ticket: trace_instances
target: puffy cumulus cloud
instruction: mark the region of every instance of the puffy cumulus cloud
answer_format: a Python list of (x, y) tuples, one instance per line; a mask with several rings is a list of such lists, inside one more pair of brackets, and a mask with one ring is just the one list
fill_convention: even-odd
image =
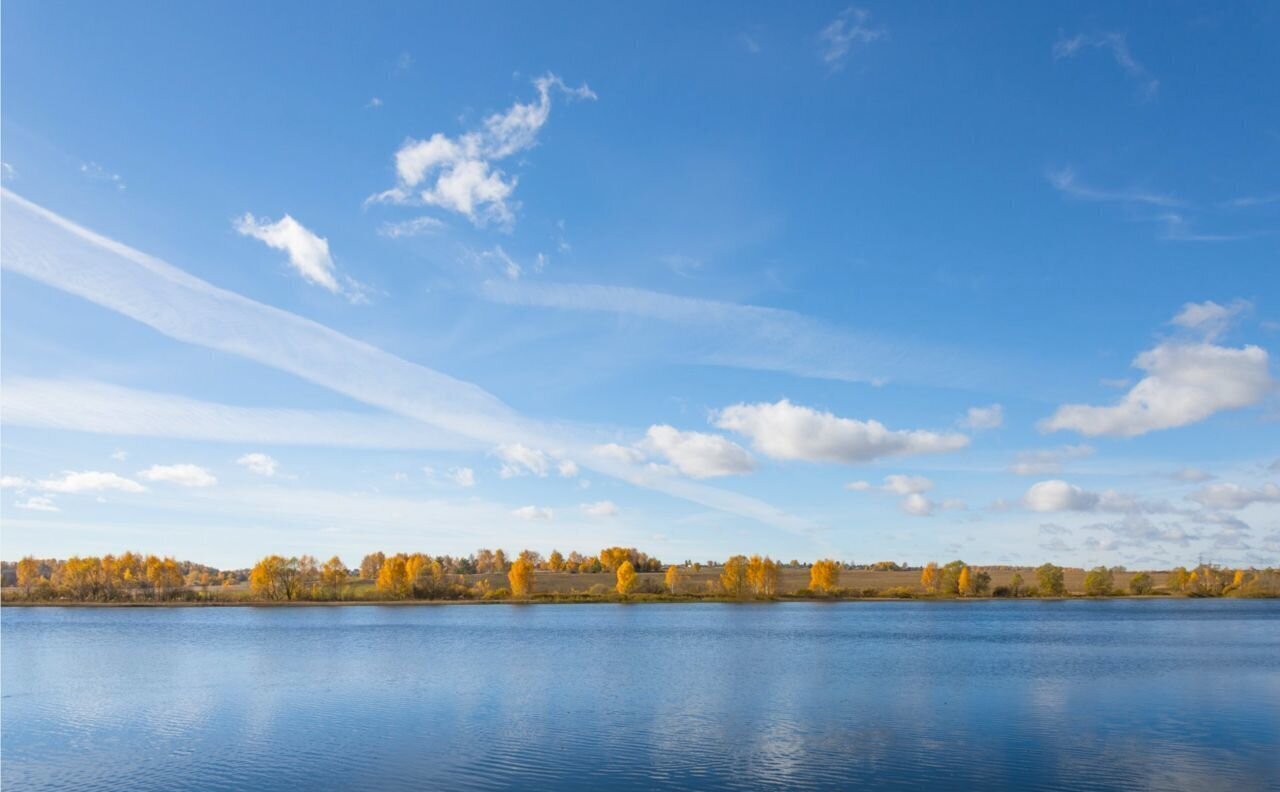
[(581, 504), (580, 508), (588, 517), (601, 518), (613, 517), (619, 514), (619, 509), (616, 504), (608, 500), (597, 501), (597, 502)]
[(233, 222), (233, 226), (239, 234), (257, 239), (273, 249), (285, 252), (291, 266), (306, 281), (334, 293), (343, 295), (354, 302), (364, 302), (366, 289), (360, 284), (345, 276), (340, 279), (327, 240), (308, 229), (288, 214), (278, 221), (272, 222), (266, 218), (256, 218), (249, 212)]
[(724, 408), (712, 417), (717, 426), (749, 437), (755, 449), (773, 458), (851, 464), (867, 462), (881, 457), (950, 452), (969, 446), (969, 437), (956, 433), (939, 433), (922, 430), (891, 430), (876, 420), (864, 421), (839, 417), (782, 399), (776, 403), (737, 404)]
[(866, 491), (875, 490), (900, 496), (898, 504), (903, 511), (914, 516), (928, 516), (938, 508), (959, 510), (967, 508), (963, 500), (954, 498), (944, 499), (940, 505), (923, 494), (933, 489), (934, 483), (926, 477), (895, 474), (885, 477), (882, 484), (877, 486), (865, 481), (857, 481), (847, 484), (845, 488), (854, 491)]
[(1088, 436), (1111, 435), (1131, 437), (1157, 430), (1179, 427), (1203, 420), (1220, 411), (1248, 407), (1261, 401), (1272, 386), (1268, 365), (1268, 353), (1259, 347), (1228, 348), (1207, 343), (1187, 344), (1168, 342), (1140, 354), (1132, 365), (1148, 373), (1119, 402), (1111, 406), (1065, 405), (1039, 424), (1042, 431), (1072, 430)]
[(368, 199), (374, 202), (422, 204), (461, 214), (478, 226), (493, 222), (509, 226), (514, 216), (511, 198), (517, 183), (516, 177), (507, 175), (496, 163), (535, 145), (540, 131), (549, 119), (554, 92), (576, 99), (595, 99), (596, 95), (585, 84), (573, 89), (552, 73), (533, 80), (537, 98), (529, 103), (516, 102), (504, 112), (492, 114), (478, 128), (455, 138), (438, 132), (426, 139), (408, 139), (395, 153), (397, 184), (393, 187)]
[(503, 462), (498, 474), (503, 478), (511, 478), (530, 474), (540, 477), (546, 477), (550, 466), (550, 459), (544, 452), (531, 448), (519, 443), (501, 445), (494, 451)]
[(1082, 445), (1066, 445), (1053, 449), (1040, 449), (1019, 452), (1008, 470), (1014, 474), (1027, 476), (1053, 474), (1061, 471), (1066, 461), (1084, 458), (1094, 454), (1092, 446)]
[(206, 469), (197, 465), (185, 463), (168, 465), (154, 465), (138, 473), (139, 477), (149, 481), (170, 483), (185, 487), (201, 488), (215, 485), (218, 479)]
[(52, 512), (56, 512), (60, 511), (52, 499), (46, 496), (32, 496), (25, 500), (15, 501), (14, 506), (20, 509), (35, 511)]
[(975, 430), (993, 429), (1002, 426), (1004, 419), (1003, 407), (999, 404), (993, 404), (985, 407), (973, 407), (969, 408), (962, 423), (969, 428)]
[(131, 493), (139, 493), (147, 491), (144, 486), (133, 480), (114, 473), (95, 471), (65, 471), (61, 476), (34, 481), (23, 477), (5, 476), (0, 482), (0, 487), (19, 489), (34, 489), (49, 493), (59, 493), (74, 494), (92, 492), (117, 491)]
[(236, 464), (241, 465), (254, 474), (269, 477), (273, 476), (277, 473), (278, 461), (266, 454), (258, 452), (244, 454), (236, 460)]
[(1280, 503), (1280, 487), (1269, 482), (1254, 490), (1234, 483), (1224, 482), (1206, 486), (1190, 494), (1189, 499), (1209, 509), (1233, 511), (1245, 508), (1255, 503)]
[(707, 478), (748, 473), (754, 470), (756, 465), (754, 458), (745, 449), (722, 436), (694, 431), (682, 431), (668, 425), (653, 425), (648, 430), (644, 439), (636, 446), (642, 451), (662, 457), (682, 474), (695, 478)]
[(565, 459), (560, 461), (557, 465), (557, 471), (561, 478), (573, 478), (579, 475), (579, 467), (574, 461)]
[(1034, 483), (1023, 496), (1024, 504), (1034, 512), (1080, 511), (1092, 511), (1097, 505), (1099, 496), (1062, 480), (1048, 480)]
[(1093, 492), (1061, 480), (1054, 479), (1035, 483), (1024, 494), (1022, 504), (1033, 512), (1059, 512), (1063, 511), (1133, 513), (1173, 511), (1172, 507), (1165, 503), (1145, 501), (1109, 489), (1102, 492)]
[(1200, 334), (1207, 340), (1211, 341), (1226, 331), (1237, 318), (1251, 310), (1252, 304), (1246, 300), (1238, 299), (1225, 306), (1212, 301), (1200, 303), (1186, 303), (1170, 323)]
[(546, 508), (530, 505), (518, 508), (512, 511), (512, 515), (525, 520), (552, 520), (554, 516), (553, 512), (550, 508)]

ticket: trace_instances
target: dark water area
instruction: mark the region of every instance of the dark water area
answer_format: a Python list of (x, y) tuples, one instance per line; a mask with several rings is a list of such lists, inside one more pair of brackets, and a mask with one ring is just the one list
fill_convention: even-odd
[(149, 609), (0, 608), (0, 782), (5, 790), (284, 790), (553, 789), (557, 790), (930, 788), (936, 789), (1280, 789), (1280, 601), (1116, 600), (1106, 601), (925, 603), (921, 602)]

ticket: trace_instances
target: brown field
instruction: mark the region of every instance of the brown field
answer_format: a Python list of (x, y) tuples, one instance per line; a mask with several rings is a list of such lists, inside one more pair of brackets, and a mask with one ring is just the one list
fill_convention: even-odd
[[(839, 587), (859, 591), (867, 589), (881, 590), (898, 587), (920, 591), (920, 570), (906, 571), (841, 570)], [(562, 593), (585, 592), (596, 584), (611, 588), (615, 585), (615, 575), (609, 572), (578, 574), (537, 571), (535, 577), (535, 592)], [(1024, 586), (1036, 586), (1035, 568), (986, 567), (992, 578), (992, 587), (1007, 585), (1015, 573), (1021, 574)], [(721, 569), (717, 567), (705, 567), (699, 572), (685, 570), (688, 592), (703, 592), (717, 585)], [(809, 569), (784, 567), (780, 573), (779, 592), (785, 594), (806, 588), (809, 582)], [(1065, 568), (1064, 581), (1069, 592), (1082, 593), (1086, 570)], [(465, 575), (468, 586), (486, 578), (493, 589), (509, 587), (505, 574)], [(1114, 585), (1117, 590), (1126, 591), (1134, 571), (1114, 574)], [(660, 587), (663, 583), (664, 573), (639, 573), (640, 581), (651, 581)], [(1167, 572), (1149, 572), (1156, 586), (1163, 586)]]

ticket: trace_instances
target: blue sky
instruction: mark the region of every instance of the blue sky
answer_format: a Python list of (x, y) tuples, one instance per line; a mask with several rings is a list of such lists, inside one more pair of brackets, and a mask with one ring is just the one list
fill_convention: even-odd
[(1163, 566), (1205, 560), (1258, 565), (1280, 563), (1280, 408), (1271, 356), (1280, 341), (1280, 65), (1274, 55), (1280, 12), (1270, 4), (928, 4), (688, 5), (333, 3), (50, 4), (6, 2), (3, 19), (3, 557), (144, 550), (239, 567), (268, 552), (358, 557), (374, 549), (464, 553), (479, 547), (592, 550), (620, 542), (678, 561), (757, 551), (783, 557)]

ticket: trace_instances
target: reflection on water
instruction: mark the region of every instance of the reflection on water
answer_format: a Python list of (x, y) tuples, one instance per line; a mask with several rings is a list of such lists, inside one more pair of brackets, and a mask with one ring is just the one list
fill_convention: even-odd
[(485, 606), (149, 609), (3, 609), (1, 779), (5, 789), (233, 790), (408, 789), (844, 789), (852, 787), (1151, 789), (1275, 789), (1280, 780), (1280, 602), (1193, 601)]

